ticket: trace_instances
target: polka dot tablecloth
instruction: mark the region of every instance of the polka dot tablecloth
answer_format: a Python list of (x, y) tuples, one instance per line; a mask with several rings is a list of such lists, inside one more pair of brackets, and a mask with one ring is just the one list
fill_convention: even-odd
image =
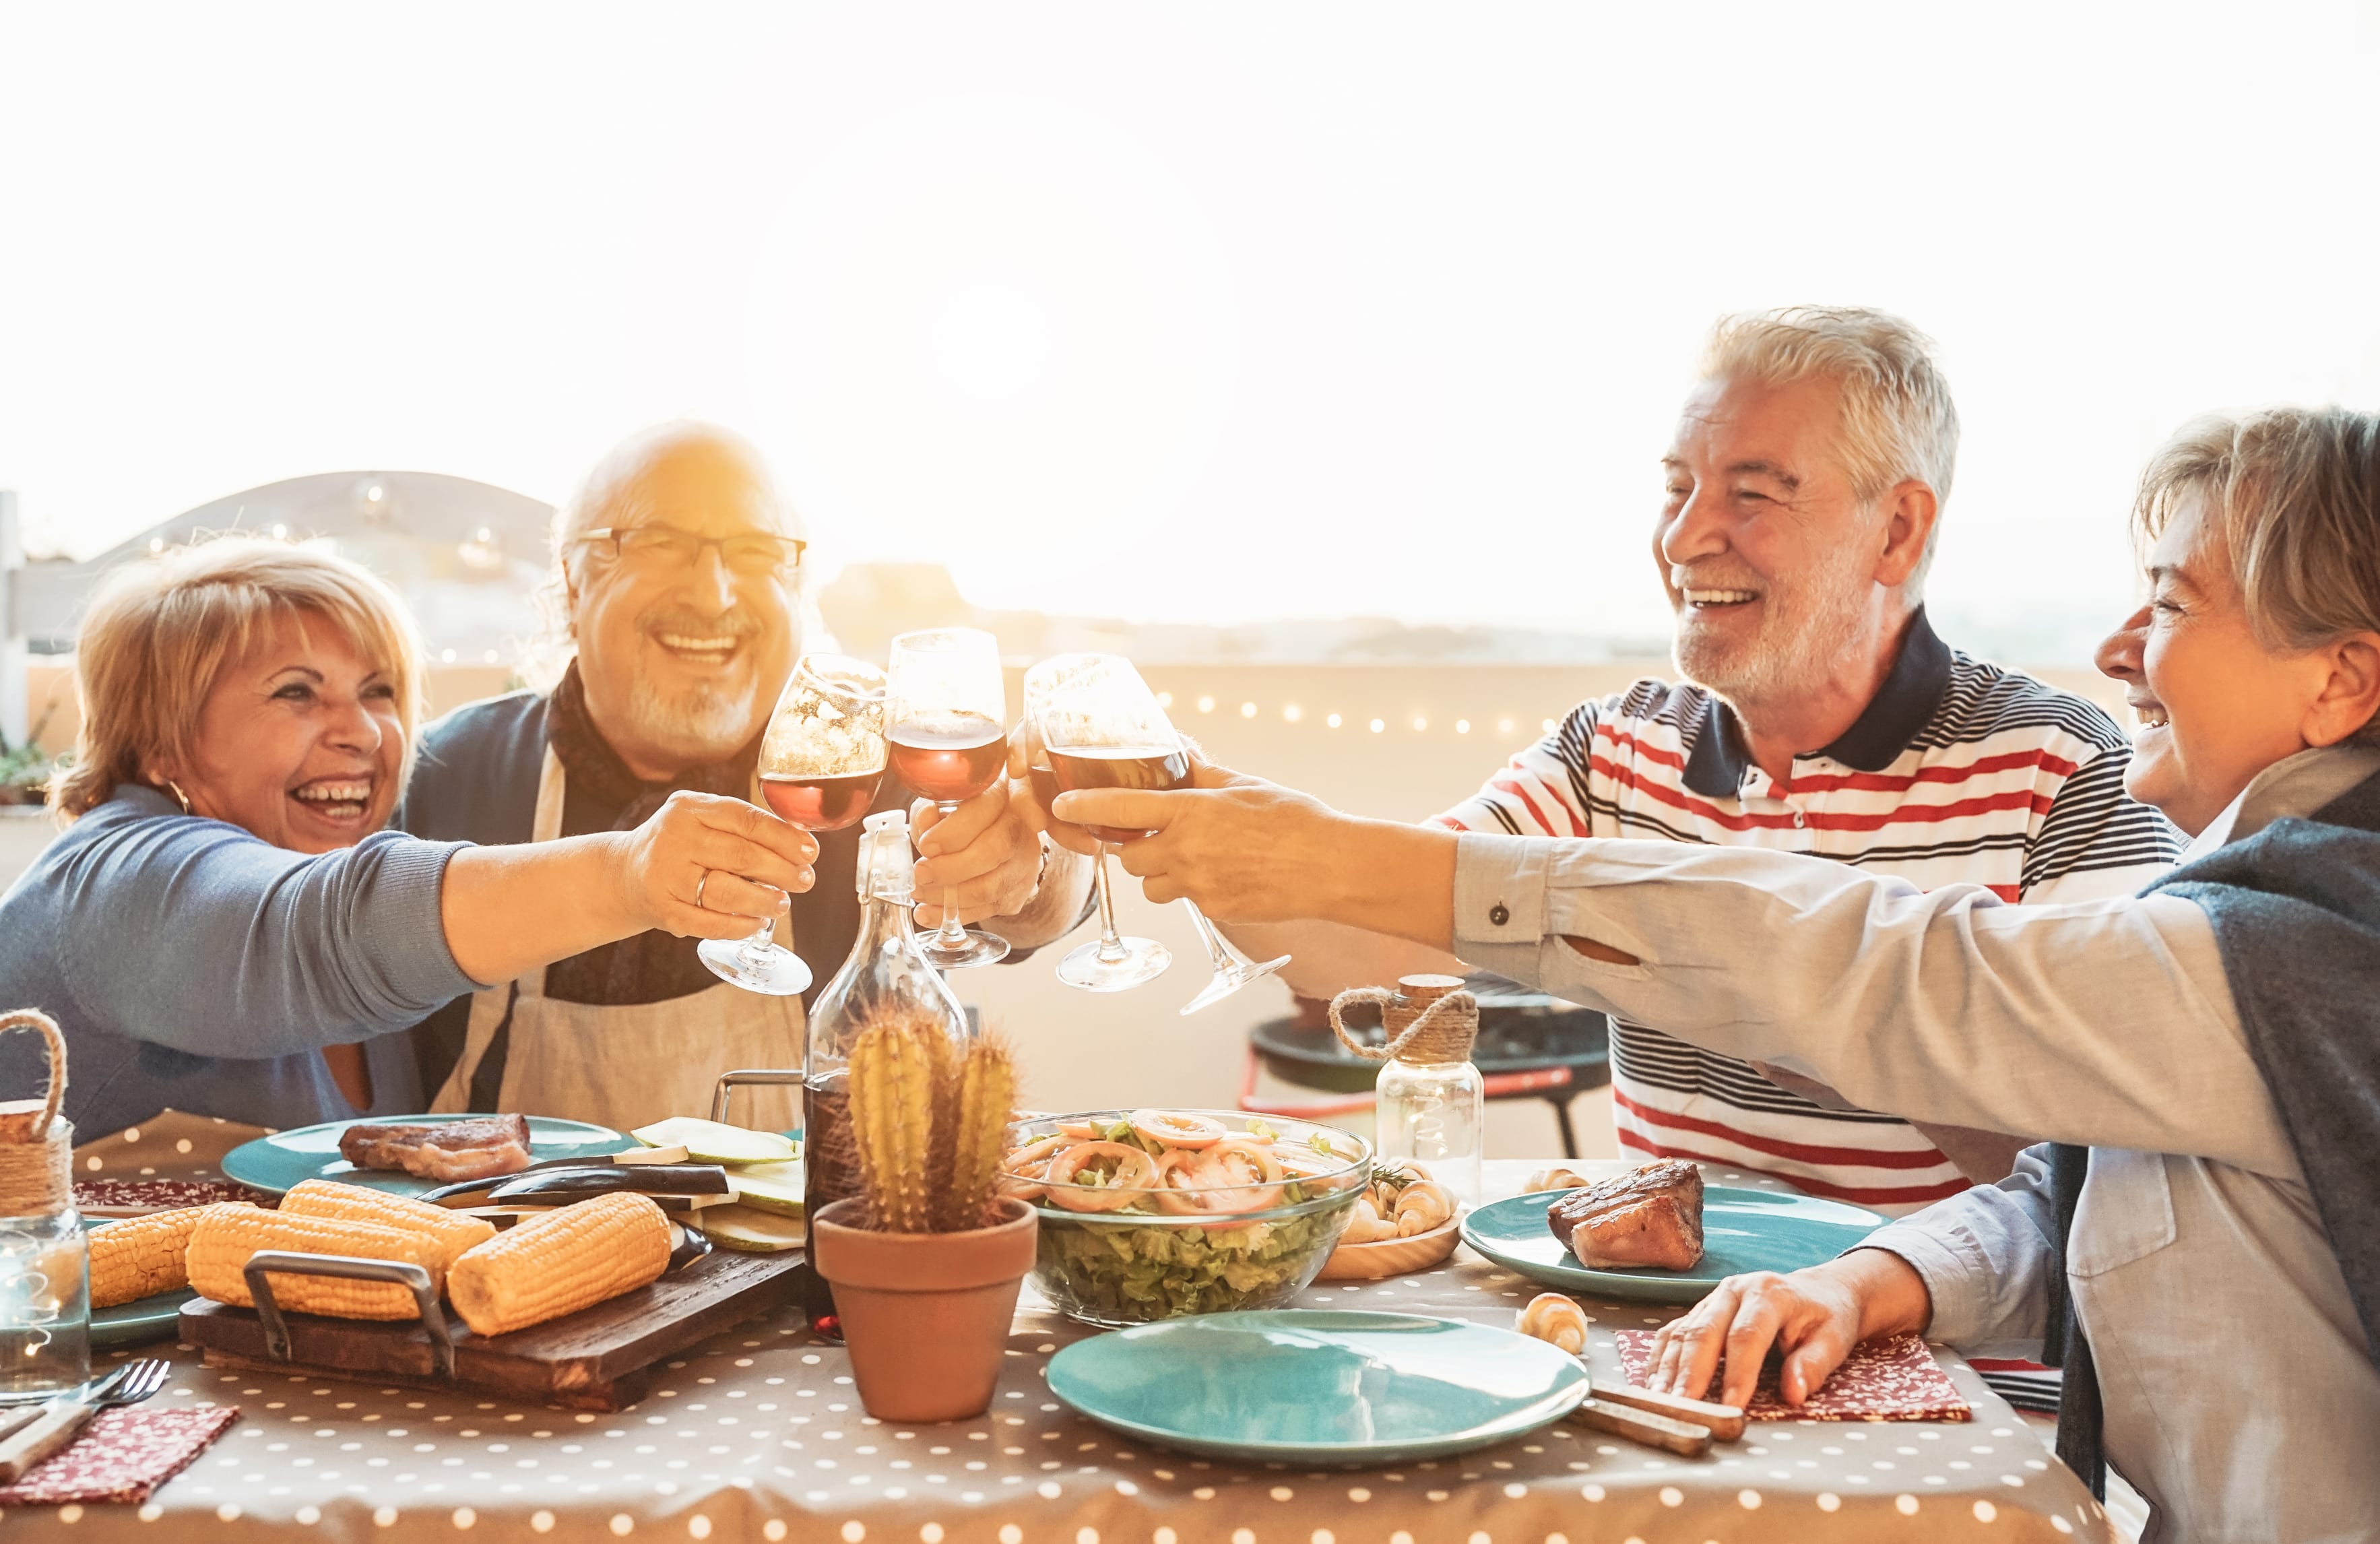
[[(2014, 1413), (1952, 1354), (1938, 1355), (1976, 1416), (1970, 1424), (1767, 1424), (1692, 1461), (1561, 1423), (1472, 1455), (1381, 1469), (1324, 1471), (1204, 1461), (1132, 1442), (1069, 1413), (1046, 1390), (1049, 1356), (1087, 1331), (1051, 1313), (1027, 1292), (990, 1411), (976, 1420), (910, 1429), (865, 1416), (843, 1350), (814, 1340), (794, 1310), (748, 1322), (666, 1364), (648, 1398), (630, 1410), (604, 1416), (326, 1379), (212, 1371), (181, 1349), (161, 1405), (237, 1404), (242, 1417), (214, 1446), (143, 1505), (18, 1509), (5, 1526), (76, 1538), (187, 1541), (301, 1537), (418, 1544), (430, 1540), (784, 1540), (878, 1544), (1556, 1544), (1698, 1541), (2110, 1539), (2104, 1514)], [(1390, 1281), (1315, 1288), (1305, 1306), (1425, 1312), (1505, 1325), (1534, 1288), (1461, 1250), (1440, 1270)], [(1598, 1376), (1618, 1376), (1613, 1331), (1658, 1324), (1674, 1309), (1589, 1300), (1591, 1355)], [(1489, 1163), (1489, 1188), (1516, 1189), (1531, 1164)], [(1754, 1178), (1711, 1170), (1713, 1183), (1757, 1184)]]

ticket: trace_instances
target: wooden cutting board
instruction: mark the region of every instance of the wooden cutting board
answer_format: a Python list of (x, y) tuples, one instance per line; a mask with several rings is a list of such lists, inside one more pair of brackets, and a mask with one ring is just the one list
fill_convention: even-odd
[(261, 1322), (254, 1311), (201, 1299), (185, 1306), (179, 1319), (180, 1340), (203, 1350), (206, 1366), (271, 1372), (300, 1372), (413, 1387), (474, 1389), (516, 1400), (594, 1411), (616, 1411), (638, 1401), (651, 1383), (653, 1365), (744, 1319), (795, 1301), (803, 1258), (800, 1251), (763, 1255), (716, 1250), (691, 1265), (628, 1294), (549, 1322), (492, 1338), (468, 1332), (449, 1309), (456, 1373), (451, 1384), (438, 1373), (428, 1331), (418, 1321), (370, 1321), (287, 1313), (292, 1356), (285, 1363), (269, 1357)]

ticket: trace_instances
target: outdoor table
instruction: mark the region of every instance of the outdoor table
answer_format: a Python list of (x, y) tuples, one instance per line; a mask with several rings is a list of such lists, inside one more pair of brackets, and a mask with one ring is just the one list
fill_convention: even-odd
[[(1754, 1423), (1744, 1440), (1688, 1460), (1562, 1422), (1460, 1458), (1362, 1469), (1318, 1469), (1203, 1461), (1123, 1439), (1060, 1405), (1043, 1383), (1050, 1355), (1091, 1331), (1050, 1311), (1027, 1288), (991, 1410), (976, 1419), (913, 1429), (865, 1416), (842, 1348), (815, 1337), (794, 1307), (747, 1322), (666, 1366), (647, 1399), (607, 1416), (320, 1378), (212, 1370), (169, 1343), (114, 1356), (172, 1355), (176, 1377), (154, 1405), (237, 1404), (241, 1416), (224, 1438), (144, 1504), (21, 1509), (6, 1521), (16, 1536), (183, 1541), (313, 1538), (402, 1544), (464, 1538), (809, 1540), (873, 1544), (1568, 1544), (1670, 1541), (2112, 1538), (2104, 1513), (2022, 1419), (1951, 1352), (1936, 1353), (1974, 1413), (1971, 1423)], [(1300, 1306), (1425, 1313), (1507, 1326), (1537, 1287), (1461, 1249), (1441, 1269), (1386, 1282), (1317, 1285)], [(168, 1116), (129, 1145), (115, 1137), (85, 1148), (115, 1173), (212, 1173), (213, 1158), (252, 1131)], [(1658, 1325), (1678, 1309), (1590, 1298), (1590, 1358), (1597, 1377), (1619, 1377), (1613, 1331)], [(1531, 1163), (1489, 1161), (1489, 1194), (1516, 1192)], [(1782, 1188), (1776, 1182), (1712, 1166), (1711, 1183)]]

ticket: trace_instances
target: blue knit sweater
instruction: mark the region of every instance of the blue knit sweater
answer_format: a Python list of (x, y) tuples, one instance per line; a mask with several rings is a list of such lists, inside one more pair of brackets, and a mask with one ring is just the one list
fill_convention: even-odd
[[(67, 1113), (84, 1140), (141, 1122), (166, 1107), (282, 1129), (358, 1114), (418, 1112), (423, 1096), (404, 1031), (439, 1003), (475, 988), (448, 951), (438, 909), (444, 864), (460, 845), (378, 833), (354, 846), (313, 857), (274, 846), (233, 824), (183, 814), (154, 790), (127, 785), (61, 834), (0, 898), (0, 1008), (40, 1007), (59, 1021), (69, 1047)], [(342, 1097), (319, 1052), (327, 1045), (365, 1041), (375, 1106), (358, 1112)], [(42, 1053), (36, 1036), (0, 1036), (0, 1097), (30, 1097), (42, 1086)]]

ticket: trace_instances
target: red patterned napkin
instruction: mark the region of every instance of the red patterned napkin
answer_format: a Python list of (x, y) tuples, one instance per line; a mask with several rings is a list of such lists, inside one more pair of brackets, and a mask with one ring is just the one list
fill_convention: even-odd
[(67, 1446), (42, 1463), (16, 1483), (0, 1489), (0, 1506), (113, 1501), (140, 1502), (186, 1466), (239, 1417), (237, 1407), (144, 1410), (119, 1408), (100, 1412)]
[(87, 1213), (172, 1210), (225, 1201), (272, 1202), (272, 1197), (234, 1182), (217, 1180), (118, 1179), (102, 1178), (75, 1181), (72, 1188), (77, 1208)]
[[(1779, 1368), (1773, 1359), (1767, 1367), (1745, 1414), (1752, 1420), (1888, 1421), (1968, 1421), (1973, 1414), (1919, 1335), (1904, 1333), (1862, 1343), (1799, 1410), (1784, 1404), (1779, 1393)], [(1615, 1336), (1628, 1381), (1643, 1387), (1655, 1331), (1621, 1330)]]

